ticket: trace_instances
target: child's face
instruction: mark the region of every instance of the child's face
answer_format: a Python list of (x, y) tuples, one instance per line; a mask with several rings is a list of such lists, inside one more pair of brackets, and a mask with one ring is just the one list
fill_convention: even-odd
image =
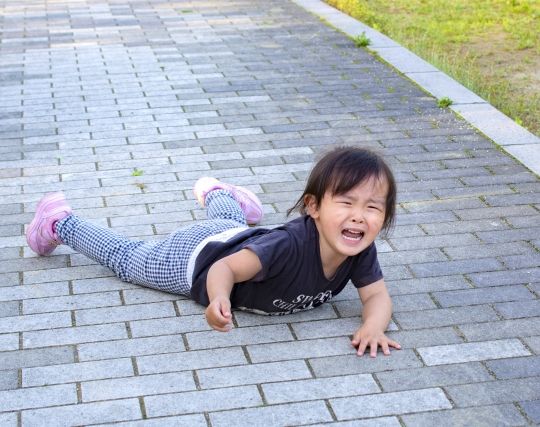
[(344, 194), (334, 195), (329, 192), (325, 193), (318, 206), (313, 196), (306, 196), (306, 208), (308, 213), (315, 221), (320, 237), (321, 258), (331, 263), (344, 261), (347, 257), (356, 255), (366, 249), (375, 239), (381, 230), (385, 219), (388, 185), (386, 180), (373, 177), (364, 181)]

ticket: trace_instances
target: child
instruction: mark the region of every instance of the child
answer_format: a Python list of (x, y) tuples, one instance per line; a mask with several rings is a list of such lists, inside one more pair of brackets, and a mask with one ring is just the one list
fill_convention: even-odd
[(162, 241), (148, 242), (129, 240), (107, 229), (90, 224), (73, 214), (62, 193), (45, 195), (38, 204), (36, 213), (26, 232), (27, 241), (32, 250), (41, 255), (48, 255), (60, 244), (64, 244), (110, 268), (122, 280), (156, 289), (188, 296), (207, 307), (205, 313), (210, 327), (226, 333), (232, 326), (231, 307), (263, 314), (281, 315), (313, 308), (329, 300), (343, 290), (350, 279), (357, 288), (363, 305), (362, 326), (353, 334), (352, 343), (360, 356), (369, 346), (371, 356), (375, 357), (379, 345), (385, 355), (390, 354), (389, 347), (400, 348), (399, 344), (384, 335), (391, 316), (391, 303), (378, 262), (374, 241), (380, 231), (391, 228), (395, 214), (396, 187), (392, 172), (380, 156), (362, 148), (342, 147), (329, 152), (313, 168), (304, 191), (288, 215), (295, 209), (303, 215), (275, 229), (248, 228), (246, 224), (257, 224), (262, 218), (262, 206), (257, 196), (247, 189), (206, 177), (198, 180), (193, 191), (199, 203), (207, 209), (208, 220), (180, 229)]

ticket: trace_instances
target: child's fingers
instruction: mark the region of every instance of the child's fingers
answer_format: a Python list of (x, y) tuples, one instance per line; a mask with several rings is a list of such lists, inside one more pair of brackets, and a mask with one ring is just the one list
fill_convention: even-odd
[(397, 349), (401, 349), (401, 345), (398, 342), (388, 339), (388, 345), (392, 347)]

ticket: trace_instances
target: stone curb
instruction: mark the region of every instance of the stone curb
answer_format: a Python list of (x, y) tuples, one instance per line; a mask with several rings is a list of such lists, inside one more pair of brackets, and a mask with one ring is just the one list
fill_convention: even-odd
[(385, 61), (433, 96), (438, 99), (445, 97), (449, 98), (454, 102), (449, 108), (462, 117), (469, 123), (536, 174), (540, 176), (540, 138), (536, 136), (521, 126), (480, 97), (441, 71), (381, 33), (334, 8), (320, 0), (291, 0), (296, 4), (325, 20), (331, 25), (349, 36), (354, 37), (364, 33), (370, 40), (369, 50), (375, 52)]

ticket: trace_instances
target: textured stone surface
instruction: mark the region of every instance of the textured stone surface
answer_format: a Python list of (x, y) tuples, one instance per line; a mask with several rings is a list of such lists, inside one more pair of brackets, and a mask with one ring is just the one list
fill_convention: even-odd
[[(537, 177), (450, 111), (437, 107), (435, 99), (330, 26), (290, 0), (168, 1), (19, 2), (8, 0), (0, 4), (0, 56), (0, 200), (0, 424), (8, 426), (57, 425), (201, 426), (238, 425), (276, 426), (299, 425), (371, 426), (462, 425), (519, 425), (540, 423), (538, 377), (540, 347), (539, 188)], [(132, 238), (153, 239), (206, 217), (190, 190), (195, 180), (205, 174), (248, 187), (260, 196), (265, 214), (262, 226), (276, 226), (286, 220), (285, 211), (296, 201), (316, 157), (327, 148), (343, 144), (363, 145), (380, 151), (392, 166), (398, 183), (397, 227), (387, 238), (376, 241), (395, 312), (387, 334), (404, 348), (387, 357), (356, 356), (349, 339), (360, 324), (358, 293), (351, 285), (328, 304), (308, 312), (278, 318), (235, 312), (235, 328), (228, 335), (211, 331), (204, 318), (204, 308), (183, 297), (120, 282), (108, 269), (62, 245), (49, 257), (36, 257), (26, 245), (23, 233), (43, 192), (63, 190), (77, 214)], [(365, 31), (374, 49), (432, 87), (438, 80), (448, 83), (440, 92), (458, 102), (478, 99), (468, 92), (458, 91), (442, 75), (386, 37), (316, 0), (295, 0), (325, 16), (325, 21), (355, 36)], [(514, 127), (503, 126), (499, 135), (512, 137), (511, 153), (534, 160), (535, 153)], [(483, 113), (485, 105), (455, 104), (464, 115)]]

